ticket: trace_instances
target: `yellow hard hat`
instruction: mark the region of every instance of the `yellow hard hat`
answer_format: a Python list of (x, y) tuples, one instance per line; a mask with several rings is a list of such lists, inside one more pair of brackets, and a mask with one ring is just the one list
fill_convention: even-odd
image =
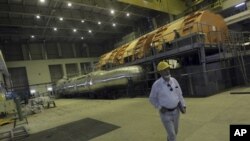
[(167, 69), (171, 68), (170, 67), (170, 66), (167, 62), (163, 61), (161, 61), (157, 66), (157, 71), (161, 71)]

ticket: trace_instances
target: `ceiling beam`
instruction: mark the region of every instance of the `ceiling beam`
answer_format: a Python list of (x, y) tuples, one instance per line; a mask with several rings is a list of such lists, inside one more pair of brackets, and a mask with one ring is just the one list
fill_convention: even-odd
[[(49, 29), (53, 30), (54, 26), (37, 26), (25, 24), (22, 25), (18, 24), (14, 25), (16, 24), (4, 24), (0, 23), (0, 27), (15, 27), (13, 28), (19, 27), (29, 29)], [(92, 32), (99, 33), (114, 34), (120, 34), (124, 32), (121, 31), (114, 31), (116, 32), (109, 30), (95, 30)], [(72, 28), (63, 27), (59, 27), (61, 28), (58, 28), (58, 30), (65, 30), (72, 31)], [(87, 32), (90, 30), (88, 29), (84, 29), (80, 28), (76, 30), (79, 31)]]
[[(47, 28), (47, 26), (48, 28), (51, 20), (51, 15), (52, 17), (55, 11), (53, 10), (55, 9), (51, 9), (50, 12), (49, 16), (50, 16), (47, 21), (45, 27), (44, 29), (43, 27), (43, 31), (42, 35), (44, 38)], [(53, 8), (57, 8), (56, 7), (58, 3), (58, 0), (57, 0), (53, 6)]]
[[(106, 13), (95, 13), (95, 11), (91, 12), (92, 11), (88, 11), (81, 9), (71, 9), (53, 8), (41, 7), (37, 8), (32, 6), (27, 6), (27, 5), (24, 7), (19, 5), (13, 4), (10, 5), (6, 4), (0, 4), (0, 13), (11, 13), (25, 15), (34, 16), (38, 14), (45, 17), (52, 17), (49, 15), (48, 11), (51, 11), (52, 8), (55, 12), (54, 16), (52, 16), (53, 18), (57, 18), (60, 16), (61, 16), (66, 20), (82, 21), (80, 20), (83, 19), (87, 22), (96, 23), (100, 20), (102, 23), (107, 24), (111, 24), (112, 22), (116, 22), (117, 25), (124, 26), (129, 26), (133, 27), (134, 26), (134, 22), (133, 18), (126, 18), (125, 15), (121, 17), (116, 17), (115, 19), (110, 15), (108, 16), (104, 14)], [(77, 13), (76, 15), (72, 14), (69, 13)], [(98, 16), (98, 20), (94, 20), (92, 19), (97, 19)], [(5, 9), (8, 7), (9, 7), (9, 9)], [(69, 15), (70, 16), (65, 16), (65, 15)]]
[[(81, 40), (81, 36), (74, 36), (58, 35), (48, 35), (45, 37), (39, 36), (41, 35), (35, 35), (34, 33), (35, 39), (33, 40), (36, 40), (36, 38), (45, 39), (53, 39), (58, 38), (58, 39), (62, 38), (67, 39), (76, 39)], [(101, 37), (91, 36), (85, 36), (83, 40), (87, 40), (89, 39), (93, 40), (94, 39), (95, 41), (98, 40), (116, 39), (117, 39), (121, 38), (117, 36), (107, 37), (101, 36), (103, 37), (99, 36)], [(21, 39), (28, 39), (25, 37), (30, 37), (30, 34), (9, 34), (11, 33), (6, 34), (0, 33), (0, 37), (16, 37), (14, 38), (19, 37)]]
[[(140, 7), (135, 11), (129, 11), (124, 10), (124, 6), (125, 7), (129, 4), (126, 4), (119, 2), (116, 0), (110, 1), (112, 0), (98, 0), (92, 1), (94, 0), (88, 1), (84, 0), (80, 0), (80, 3), (79, 0), (70, 0), (70, 1), (74, 7), (74, 5), (78, 6), (93, 9), (97, 9), (105, 11), (107, 13), (109, 13), (111, 8), (114, 8), (115, 11), (121, 15), (126, 15), (127, 12), (130, 12), (130, 15), (133, 16), (139, 17), (143, 17), (145, 18), (150, 17), (150, 13), (147, 13), (143, 12), (143, 13), (139, 10), (137, 10), (141, 8)], [(67, 1), (62, 1), (62, 3), (67, 3)], [(56, 0), (51, 0), (54, 1)]]

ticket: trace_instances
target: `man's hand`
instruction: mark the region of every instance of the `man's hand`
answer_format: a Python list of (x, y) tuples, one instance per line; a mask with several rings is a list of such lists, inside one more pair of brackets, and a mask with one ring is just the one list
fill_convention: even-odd
[(183, 109), (182, 113), (185, 114), (186, 112), (186, 107), (183, 107)]
[(182, 114), (185, 114), (186, 112), (186, 107), (179, 107)]
[(178, 105), (179, 109), (181, 112), (181, 113), (185, 114), (186, 112), (186, 106), (183, 106), (179, 101)]

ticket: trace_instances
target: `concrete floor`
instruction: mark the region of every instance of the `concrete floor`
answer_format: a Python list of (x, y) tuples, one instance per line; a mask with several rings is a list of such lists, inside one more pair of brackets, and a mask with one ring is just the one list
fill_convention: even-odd
[[(148, 101), (148, 98), (122, 98), (115, 100), (100, 100), (78, 99), (60, 99), (56, 100), (57, 107), (45, 110), (41, 113), (34, 115), (28, 117), (29, 124), (27, 127), (31, 133), (34, 133), (85, 118), (91, 118), (116, 125), (122, 127), (108, 133), (90, 140), (93, 141), (166, 141), (166, 134), (157, 112)], [(204, 98), (186, 98), (187, 108), (187, 114), (181, 115), (179, 132), (178, 137), (178, 141), (229, 141), (229, 124), (250, 124), (250, 94), (233, 95), (229, 93), (232, 91), (250, 92), (250, 87), (246, 87), (244, 88), (239, 88), (228, 91), (212, 96)], [(0, 126), (0, 131), (6, 130), (14, 125), (6, 125), (1, 127)]]

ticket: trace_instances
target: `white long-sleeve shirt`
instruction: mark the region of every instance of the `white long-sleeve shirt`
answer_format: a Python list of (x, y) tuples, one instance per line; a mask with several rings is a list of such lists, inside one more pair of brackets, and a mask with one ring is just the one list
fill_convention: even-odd
[[(175, 78), (171, 77), (170, 78), (169, 82), (165, 81), (162, 77), (160, 78), (154, 82), (153, 86), (152, 86), (149, 98), (150, 102), (156, 107), (154, 108), (160, 109), (161, 107), (165, 107), (169, 109), (171, 109), (177, 107), (178, 103), (181, 102), (182, 106), (185, 106), (185, 102), (183, 97), (182, 95), (182, 91), (179, 84)], [(167, 86), (169, 83), (171, 87)], [(172, 88), (173, 90), (171, 91), (170, 89)]]

